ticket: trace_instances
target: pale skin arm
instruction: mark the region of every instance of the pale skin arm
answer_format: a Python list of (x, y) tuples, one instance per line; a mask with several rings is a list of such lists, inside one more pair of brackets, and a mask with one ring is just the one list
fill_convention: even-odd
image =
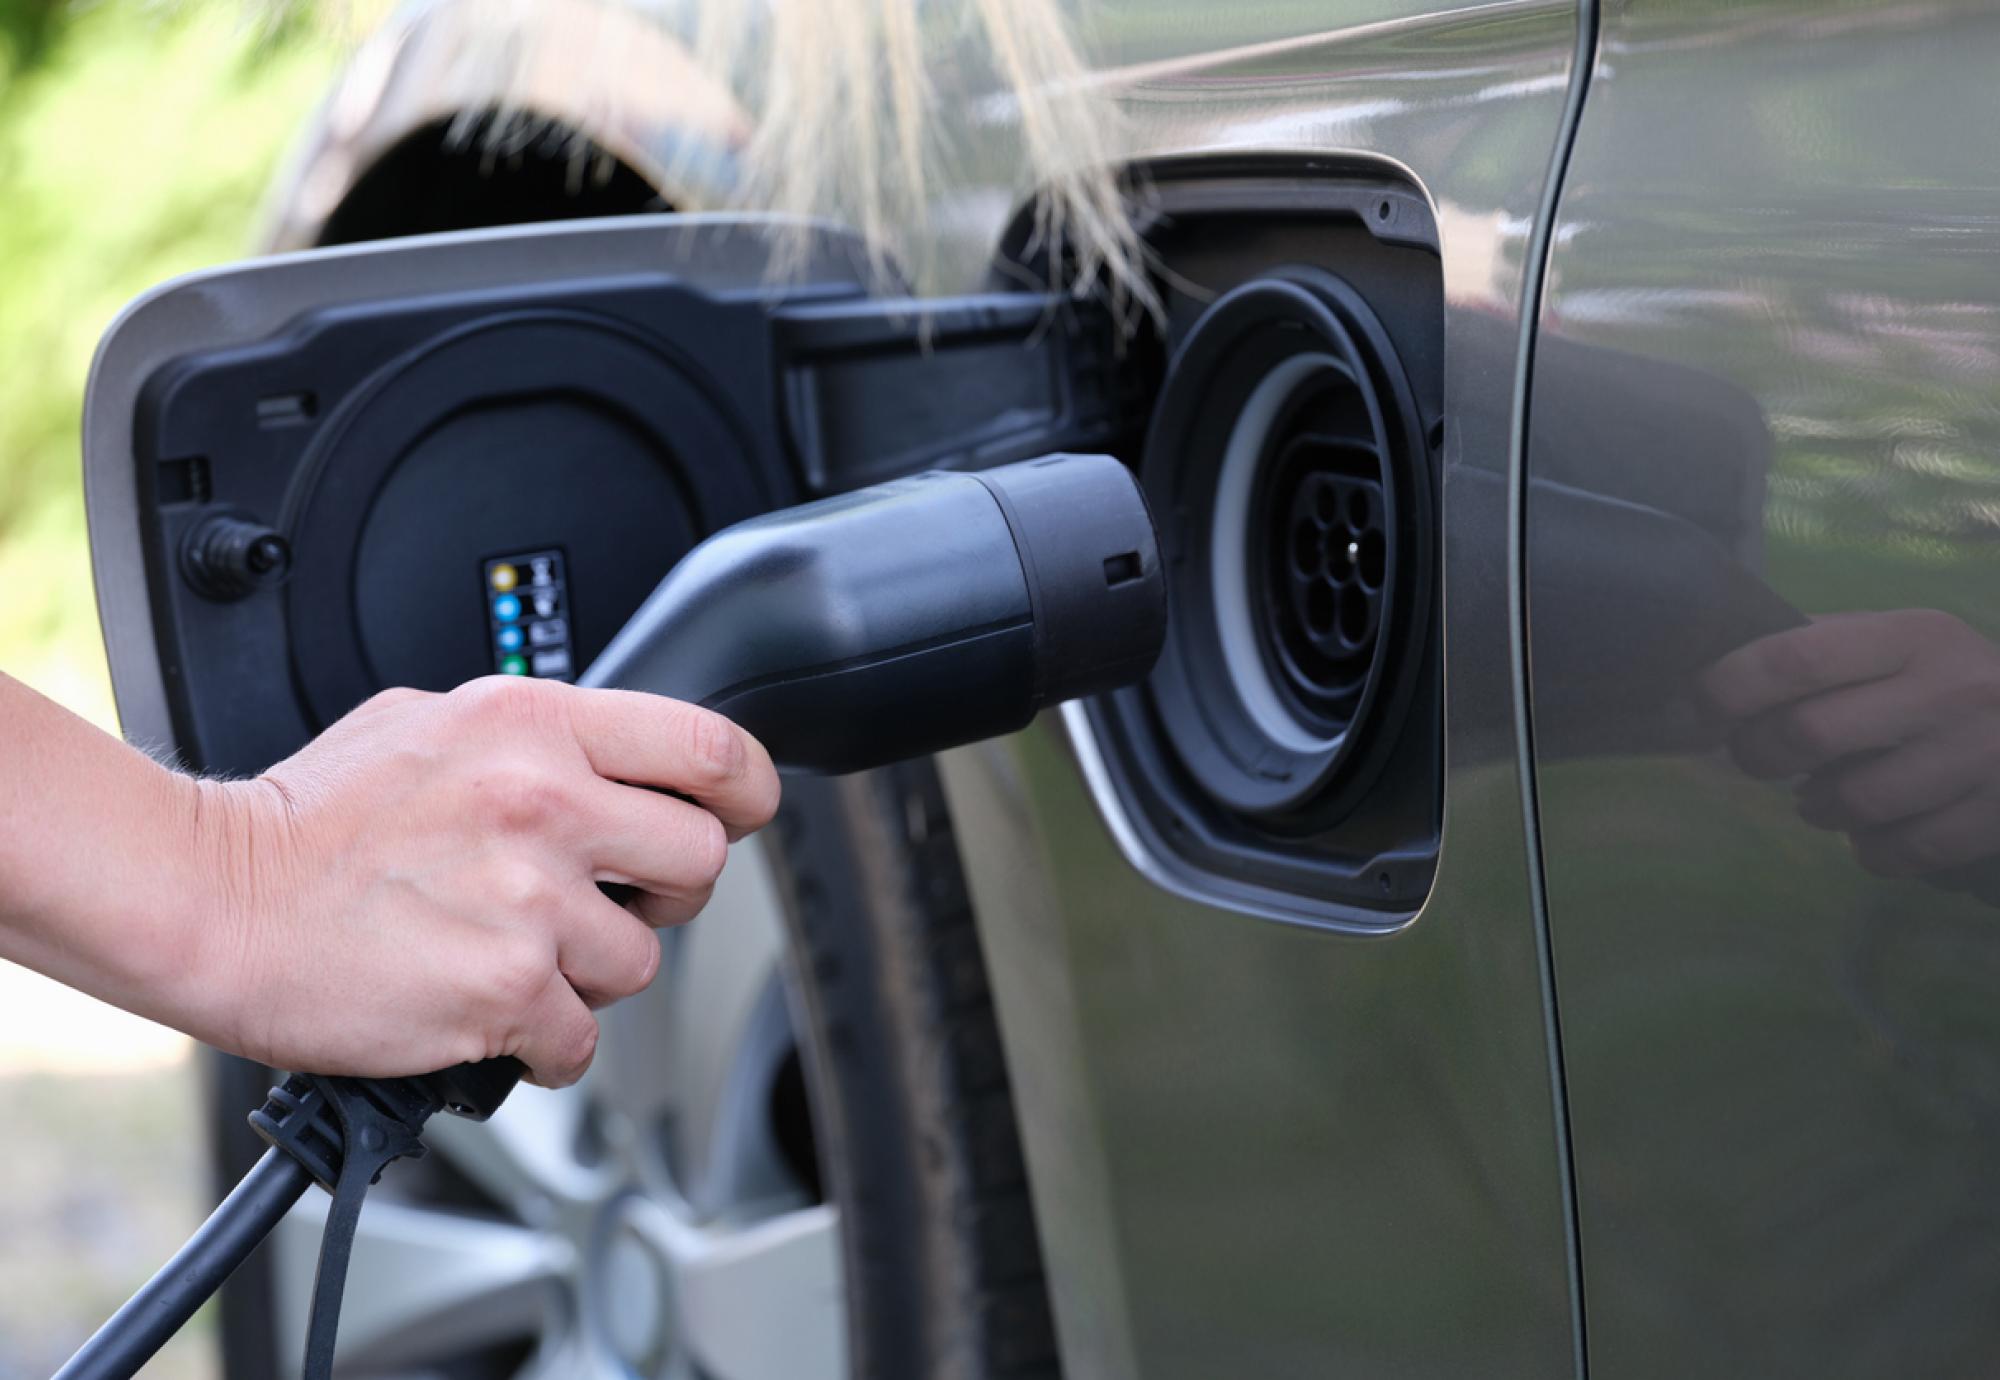
[[(660, 961), (655, 927), (683, 923), (703, 906), (725, 860), (727, 842), (769, 822), (780, 791), (769, 757), (753, 739), (716, 714), (654, 696), (492, 677), (442, 695), (393, 690), (368, 701), (294, 756), (252, 781), (201, 780), (174, 772), (0, 674), (0, 955), (216, 1046), (281, 1068), (366, 1075), (415, 1074), (506, 1053), (520, 1058), (544, 1085), (571, 1083), (588, 1067), (597, 1036), (594, 1008), (644, 989)], [(610, 881), (640, 889), (629, 908), (606, 898), (594, 884)]]

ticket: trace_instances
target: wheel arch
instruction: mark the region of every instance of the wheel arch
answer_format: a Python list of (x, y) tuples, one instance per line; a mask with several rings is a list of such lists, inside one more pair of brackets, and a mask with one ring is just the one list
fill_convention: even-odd
[[(496, 16), (489, 0), (436, 0), (402, 8), (361, 41), (308, 121), (271, 189), (257, 246), (267, 252), (456, 228), (658, 210), (712, 210), (727, 201), (752, 126), (729, 87), (703, 71), (688, 48), (655, 18), (609, 0), (547, 0)], [(445, 224), (398, 200), (396, 189), (423, 185), (425, 178), (450, 178), (458, 224)]]

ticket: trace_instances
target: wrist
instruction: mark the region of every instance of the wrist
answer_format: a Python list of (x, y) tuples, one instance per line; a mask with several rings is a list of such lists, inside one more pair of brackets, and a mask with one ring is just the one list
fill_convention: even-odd
[(169, 772), (183, 865), (164, 874), (178, 879), (177, 893), (161, 910), (171, 919), (154, 933), (171, 950), (159, 974), (160, 990), (175, 1005), (169, 1021), (210, 1044), (241, 1053), (250, 1046), (246, 1036), (257, 1023), (250, 1013), (253, 995), (263, 988), (262, 967), (268, 887), (261, 885), (260, 873), (274, 849), (274, 834), (284, 829), (285, 804), (274, 786), (263, 780), (222, 781)]
[(0, 955), (117, 1005), (218, 1044), (240, 1047), (241, 1010), (257, 976), (250, 964), (257, 799), (275, 786), (201, 781), (172, 770), (0, 674), (0, 815), (9, 826), (0, 832)]

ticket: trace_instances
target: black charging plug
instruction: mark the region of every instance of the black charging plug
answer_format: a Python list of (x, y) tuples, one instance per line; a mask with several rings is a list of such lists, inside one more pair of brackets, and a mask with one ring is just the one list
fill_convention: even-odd
[[(781, 770), (844, 774), (1019, 730), (1046, 706), (1134, 683), (1149, 671), (1164, 643), (1168, 607), (1156, 532), (1134, 475), (1108, 455), (1055, 455), (979, 472), (935, 472), (896, 480), (749, 520), (712, 535), (673, 568), (579, 683), (647, 691), (713, 707), (759, 737)], [(189, 1243), (70, 1360), (56, 1380), (120, 1380), (133, 1374), (224, 1280), (313, 1181), (333, 1193), (312, 1304), (304, 1372), (308, 1380), (330, 1377), (340, 1295), (361, 1198), (390, 1161), (422, 1154), (421, 1129), (440, 1110), (483, 1120), (497, 1110), (525, 1070), (505, 1057), (411, 1079), (351, 1079), (297, 1074), (275, 1089), (251, 1122), (272, 1148)]]

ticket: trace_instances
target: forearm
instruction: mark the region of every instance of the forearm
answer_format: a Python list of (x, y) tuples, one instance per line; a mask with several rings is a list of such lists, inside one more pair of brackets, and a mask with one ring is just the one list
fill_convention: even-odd
[(215, 948), (203, 926), (203, 913), (226, 892), (215, 814), (230, 809), (223, 788), (172, 771), (0, 673), (0, 955), (140, 1014), (184, 1027), (201, 1023), (195, 1009), (212, 975), (202, 973)]
[[(493, 677), (440, 696), (400, 689), (374, 697), (254, 781), (217, 782), (176, 774), (0, 674), (0, 955), (220, 1047), (279, 1067), (376, 1076), (418, 1073), (500, 1054), (519, 1056), (543, 1083), (572, 1082), (588, 1064), (598, 1031), (591, 1006), (631, 995), (653, 979), (661, 953), (652, 925), (680, 924), (702, 907), (726, 859), (728, 837), (762, 827), (777, 806), (779, 780), (762, 746), (717, 714), (657, 697)], [(601, 880), (638, 888), (628, 910), (599, 891)]]

